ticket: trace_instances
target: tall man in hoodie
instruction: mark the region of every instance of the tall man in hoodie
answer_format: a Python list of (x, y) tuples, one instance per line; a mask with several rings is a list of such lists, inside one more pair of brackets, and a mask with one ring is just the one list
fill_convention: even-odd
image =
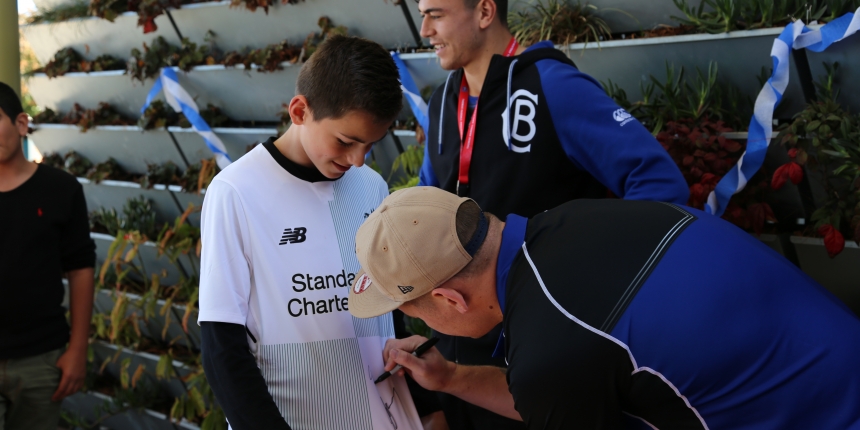
[[(421, 33), (435, 47), (441, 66), (451, 72), (446, 82), (434, 92), (429, 104), (430, 121), (419, 185), (435, 186), (473, 199), (488, 212), (530, 217), (573, 199), (606, 197), (609, 192), (624, 199), (657, 201), (686, 204), (689, 191), (677, 166), (650, 133), (607, 95), (596, 80), (578, 70), (570, 60), (547, 40), (526, 48), (518, 45), (507, 27), (507, 0), (419, 0), (418, 6), (423, 18)], [(447, 359), (463, 364), (506, 366), (502, 355), (493, 353), (500, 340), (499, 327), (479, 339), (443, 336), (437, 347)], [(442, 406), (451, 429), (521, 429), (523, 425), (452, 397), (443, 394)]]

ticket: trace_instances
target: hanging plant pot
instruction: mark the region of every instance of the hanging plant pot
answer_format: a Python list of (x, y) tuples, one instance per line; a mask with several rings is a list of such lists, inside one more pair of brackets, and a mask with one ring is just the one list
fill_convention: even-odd
[[(187, 325), (188, 333), (183, 332), (182, 320), (186, 312), (186, 305), (173, 304), (165, 314), (160, 313), (166, 302), (158, 299), (156, 307), (158, 311), (156, 315), (141, 324), (140, 328), (142, 335), (151, 339), (162, 342), (173, 342), (196, 350), (200, 350), (201, 340), (200, 326), (197, 324), (198, 312), (196, 308), (190, 312)], [(96, 293), (94, 311), (108, 315), (110, 314), (115, 305), (115, 294), (113, 290), (103, 289)], [(131, 293), (124, 293), (131, 301), (126, 313), (126, 317), (135, 312), (142, 316), (145, 312), (136, 304), (141, 296)], [(171, 315), (168, 321), (167, 312)]]
[(116, 405), (116, 401), (109, 396), (96, 392), (89, 392), (85, 393), (77, 393), (63, 400), (62, 409), (77, 418), (83, 419), (90, 423), (99, 421), (100, 428), (108, 428), (116, 430), (136, 430), (140, 429), (155, 430), (199, 430), (199, 427), (184, 420), (178, 423), (173, 423), (169, 421), (167, 416), (158, 412), (143, 408), (135, 408), (122, 410), (121, 406)]
[(860, 247), (856, 242), (846, 241), (844, 250), (834, 258), (830, 258), (824, 246), (823, 238), (791, 237), (791, 242), (794, 244), (801, 268), (806, 273), (830, 291), (841, 300), (856, 314), (860, 317)]
[(97, 367), (104, 365), (104, 370), (119, 381), (121, 370), (121, 362), (127, 358), (131, 360), (127, 371), (132, 374), (140, 365), (145, 369), (144, 375), (152, 384), (160, 387), (163, 392), (174, 398), (184, 395), (188, 390), (181, 378), (191, 373), (193, 369), (177, 360), (170, 363), (177, 374), (165, 379), (158, 379), (156, 375), (160, 357), (156, 355), (144, 352), (140, 352), (121, 347), (102, 341), (95, 341), (92, 345)]

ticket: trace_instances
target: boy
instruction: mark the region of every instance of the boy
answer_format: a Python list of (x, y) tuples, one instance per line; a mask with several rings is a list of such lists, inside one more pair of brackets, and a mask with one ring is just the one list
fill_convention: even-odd
[[(5, 83), (0, 83), (0, 430), (44, 430), (57, 428), (62, 399), (78, 391), (84, 384), (88, 340), (93, 301), (95, 246), (90, 236), (86, 205), (82, 186), (70, 175), (57, 169), (27, 161), (22, 150), (22, 139), (28, 132), (28, 118), (15, 91)], [(62, 305), (64, 291), (62, 283), (63, 273), (69, 281), (71, 332)]]
[(281, 138), (270, 138), (220, 173), (207, 190), (202, 216), (202, 256), (199, 321), (202, 329), (203, 365), (212, 388), (233, 429), (421, 429), (420, 422), (404, 380), (391, 378), (377, 385), (372, 381), (383, 372), (382, 347), (394, 335), (390, 313), (371, 320), (354, 319), (348, 312), (348, 290), (359, 267), (355, 254), (354, 235), (360, 224), (388, 194), (385, 182), (363, 162), (373, 143), (382, 139), (403, 105), (397, 69), (389, 54), (376, 43), (353, 37), (333, 37), (324, 43), (300, 70), (296, 94), (288, 106), (292, 124)]

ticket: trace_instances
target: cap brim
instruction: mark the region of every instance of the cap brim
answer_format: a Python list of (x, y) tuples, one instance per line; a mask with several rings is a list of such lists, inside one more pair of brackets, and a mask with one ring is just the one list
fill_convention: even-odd
[(365, 273), (363, 269), (356, 274), (355, 282), (350, 286), (348, 307), (351, 314), (356, 317), (361, 318), (370, 318), (382, 315), (398, 308), (402, 303), (391, 300), (388, 296), (384, 295), (378, 285), (371, 279), (371, 284), (362, 292), (356, 294), (355, 287)]

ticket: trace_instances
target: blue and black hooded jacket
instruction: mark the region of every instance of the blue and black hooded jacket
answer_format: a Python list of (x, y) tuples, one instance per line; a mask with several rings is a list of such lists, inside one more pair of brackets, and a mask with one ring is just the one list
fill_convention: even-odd
[[(470, 172), (470, 186), (467, 194), (485, 210), (501, 216), (511, 213), (529, 217), (573, 199), (606, 197), (607, 190), (624, 199), (658, 201), (685, 204), (688, 198), (688, 188), (677, 166), (651, 134), (607, 95), (597, 81), (578, 70), (570, 60), (549, 42), (540, 42), (516, 57), (493, 56), (478, 103), (476, 139)], [(459, 164), (460, 139), (457, 121), (457, 106), (462, 69), (450, 74), (445, 84), (435, 91), (429, 103), (430, 124), (424, 161), (420, 174), (420, 185), (436, 186), (456, 193)]]

